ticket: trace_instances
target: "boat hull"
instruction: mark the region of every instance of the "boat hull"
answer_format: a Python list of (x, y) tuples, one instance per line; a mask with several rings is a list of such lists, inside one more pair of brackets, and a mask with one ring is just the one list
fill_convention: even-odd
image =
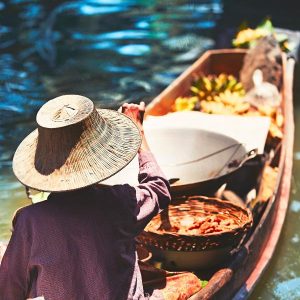
[[(276, 187), (273, 192), (273, 197), (269, 200), (255, 229), (247, 241), (238, 252), (228, 262), (225, 266), (215, 272), (209, 281), (207, 286), (191, 298), (192, 300), (201, 299), (236, 299), (234, 300), (246, 299), (251, 293), (272, 259), (282, 228), (287, 210), (288, 205), (292, 172), (294, 132), (293, 107), (293, 99), (292, 95), (293, 81), (294, 60), (288, 59), (283, 54), (283, 82), (282, 97), (283, 95), (282, 107), (285, 122), (283, 138), (279, 156), (278, 169), (279, 169)], [(148, 105), (146, 115), (153, 115), (157, 116), (169, 113), (174, 102), (177, 97), (187, 95), (193, 78), (193, 74), (200, 74), (204, 75), (225, 73), (239, 76), (239, 72), (242, 66), (246, 50), (228, 49), (224, 50), (212, 50), (208, 51), (201, 57)]]

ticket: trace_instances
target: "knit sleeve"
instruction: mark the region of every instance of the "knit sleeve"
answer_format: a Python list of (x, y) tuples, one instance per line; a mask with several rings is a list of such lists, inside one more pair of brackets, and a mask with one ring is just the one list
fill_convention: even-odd
[(170, 193), (170, 188), (169, 184), (162, 171), (157, 163), (155, 158), (151, 152), (142, 151), (139, 155), (139, 176), (138, 174), (139, 185), (135, 189), (137, 205), (136, 211), (137, 225), (138, 230), (142, 230), (153, 217), (167, 207), (170, 202), (171, 198)]

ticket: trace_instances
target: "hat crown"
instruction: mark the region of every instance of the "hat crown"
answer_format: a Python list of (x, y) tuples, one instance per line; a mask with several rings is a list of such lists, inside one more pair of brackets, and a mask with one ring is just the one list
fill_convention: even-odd
[(55, 122), (61, 122), (68, 121), (72, 118), (78, 113), (78, 109), (75, 105), (65, 104), (64, 104), (62, 108), (59, 109), (53, 114), (52, 119)]
[(85, 97), (78, 95), (64, 95), (53, 99), (45, 103), (40, 109), (37, 114), (36, 120), (40, 127), (49, 128), (59, 128), (67, 126), (78, 123), (82, 121), (88, 117), (92, 113), (94, 109), (94, 105), (92, 101)]
[(43, 191), (67, 191), (81, 188), (103, 180), (113, 175), (127, 165), (136, 154), (141, 143), (140, 130), (130, 118), (118, 112), (105, 109), (96, 110), (92, 101), (85, 97), (77, 95), (65, 95), (49, 101), (42, 106), (37, 115), (38, 129), (29, 134), (21, 143), (16, 151), (13, 161), (13, 169), (16, 176), (24, 185)]

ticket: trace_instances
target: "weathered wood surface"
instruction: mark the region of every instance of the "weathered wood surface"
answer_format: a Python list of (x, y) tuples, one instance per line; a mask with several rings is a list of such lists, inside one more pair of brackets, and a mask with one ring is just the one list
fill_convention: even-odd
[[(276, 190), (274, 192), (274, 196), (268, 204), (258, 225), (247, 242), (226, 267), (219, 270), (212, 276), (207, 286), (195, 295), (190, 298), (191, 300), (202, 299), (230, 299), (239, 300), (247, 298), (253, 290), (258, 281), (267, 267), (274, 253), (284, 221), (288, 205), (292, 167), (294, 132), (293, 107), (292, 89), (294, 61), (290, 59), (286, 64), (284, 70), (284, 91), (283, 89), (285, 123), (283, 143), (280, 159), (279, 168), (279, 178)], [(190, 85), (192, 73), (203, 71), (204, 75), (209, 72), (218, 73), (226, 71), (237, 75), (244, 54), (244, 50), (227, 50), (223, 52), (219, 50), (206, 52), (199, 60), (184, 73), (149, 105), (147, 109), (147, 114), (159, 115), (167, 113), (176, 97), (187, 91)], [(6, 247), (6, 243), (0, 243), (0, 262)], [(230, 71), (225, 65), (230, 60)]]
[(146, 112), (145, 116), (150, 115), (154, 115), (156, 116), (163, 115), (169, 112), (176, 98), (186, 94), (189, 92), (191, 84), (193, 80), (193, 74), (201, 74), (205, 75), (211, 73), (219, 74), (223, 72), (234, 75), (238, 77), (242, 64), (245, 53), (245, 50), (241, 49), (230, 49), (226, 50), (210, 50), (206, 52), (191, 66), (176, 79), (160, 94), (149, 103), (146, 108)]
[[(227, 265), (227, 266), (219, 270), (214, 274), (205, 288), (191, 298), (192, 300), (201, 299), (231, 299), (234, 297), (238, 300), (247, 298), (253, 289), (271, 260), (282, 228), (285, 217), (288, 204), (291, 178), (294, 133), (292, 91), (294, 63), (292, 60), (286, 61), (286, 57), (283, 55), (283, 100), (283, 106), (285, 121), (284, 136), (280, 156), (278, 178), (277, 184), (273, 196), (268, 203), (259, 223), (246, 243)], [(179, 77), (164, 91), (151, 102), (146, 111), (146, 115), (162, 115), (168, 113), (176, 97), (184, 95), (188, 92), (194, 73), (201, 74), (213, 73), (218, 74), (222, 72), (238, 75), (242, 65), (245, 50), (214, 50), (208, 51)]]
[(289, 59), (286, 64), (286, 74), (284, 78), (284, 83), (285, 115), (286, 119), (284, 139), (283, 144), (285, 148), (284, 170), (283, 171), (278, 191), (275, 199), (278, 203), (275, 215), (275, 220), (269, 238), (257, 263), (254, 269), (244, 284), (236, 294), (233, 300), (239, 300), (247, 298), (253, 290), (259, 280), (268, 266), (275, 251), (284, 222), (288, 206), (291, 182), (293, 157), (294, 129), (293, 104), (293, 97), (292, 93), (293, 87), (293, 74), (295, 61), (293, 59)]
[[(283, 144), (280, 157), (278, 183), (274, 192), (274, 196), (268, 204), (258, 225), (250, 238), (243, 248), (228, 266), (227, 272), (231, 271), (232, 275), (226, 282), (224, 276), (220, 276), (209, 283), (212, 294), (208, 296), (201, 291), (192, 299), (232, 299), (237, 300), (246, 299), (251, 293), (269, 264), (274, 253), (284, 221), (288, 205), (290, 188), (293, 154), (294, 129), (292, 91), (294, 61), (291, 59), (285, 67), (284, 82), (284, 111), (286, 123), (285, 123)], [(222, 286), (219, 285), (222, 281)]]

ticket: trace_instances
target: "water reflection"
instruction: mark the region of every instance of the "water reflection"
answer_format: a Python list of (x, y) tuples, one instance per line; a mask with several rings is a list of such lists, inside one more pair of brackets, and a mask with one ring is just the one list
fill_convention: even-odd
[(10, 162), (17, 145), (34, 127), (35, 114), (44, 101), (65, 93), (81, 94), (90, 97), (101, 107), (116, 108), (126, 101), (148, 101), (156, 95), (204, 51), (213, 45), (211, 30), (214, 26), (222, 9), (221, 1), (161, 1), (125, 0), (52, 1), (9, 0), (4, 2), (0, 1), (1, 18), (0, 25), (0, 101), (0, 149), (1, 193), (0, 200), (1, 222), (0, 239), (8, 237), (11, 216), (14, 209), (23, 204), (23, 190), (13, 177), (10, 167)]
[[(39, 107), (47, 100), (65, 93), (81, 94), (91, 98), (101, 107), (116, 108), (126, 101), (143, 101), (148, 102), (185, 69), (204, 51), (214, 45), (212, 37), (216, 23), (222, 11), (221, 0), (202, 1), (198, 0), (169, 0), (165, 1), (153, 0), (98, 0), (74, 1), (46, 0), (42, 1), (26, 0), (8, 0), (0, 2), (0, 150), (0, 239), (8, 240), (10, 233), (10, 221), (14, 211), (18, 207), (29, 204), (22, 187), (12, 174), (11, 161), (14, 151), (19, 143), (35, 126), (35, 115)], [(299, 291), (293, 288), (299, 284), (300, 269), (299, 254), (299, 235), (295, 232), (295, 228), (286, 225), (276, 259), (270, 271), (271, 277), (262, 282), (252, 299), (292, 299)], [(295, 192), (288, 216), (289, 224), (299, 225), (299, 181), (295, 180)], [(296, 148), (294, 173), (299, 175), (300, 143)], [(294, 290), (293, 294), (286, 294), (285, 286)]]
[(294, 200), (291, 202), (290, 209), (291, 211), (296, 213), (300, 212), (300, 201), (296, 200)]
[(299, 299), (300, 297), (300, 277), (292, 279), (288, 280), (287, 280), (278, 284), (275, 288), (274, 292), (275, 296), (279, 298), (280, 299)]
[(1, 236), (0, 240), (6, 240), (9, 238), (11, 231), (11, 225), (10, 221), (14, 212), (16, 208), (30, 204), (30, 203), (26, 198), (24, 192), (24, 187), (20, 183), (16, 181), (14, 176), (12, 172), (11, 162), (2, 162), (0, 165), (0, 188), (1, 192), (0, 205), (1, 206), (0, 213), (0, 230)]

